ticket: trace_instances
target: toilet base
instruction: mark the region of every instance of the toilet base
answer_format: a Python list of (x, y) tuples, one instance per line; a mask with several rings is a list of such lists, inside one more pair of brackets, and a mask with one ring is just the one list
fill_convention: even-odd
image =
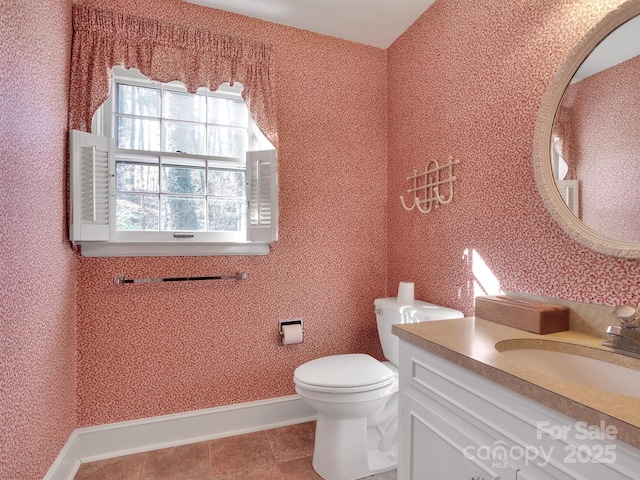
[(397, 445), (392, 446), (387, 453), (375, 449), (380, 442), (381, 435), (377, 428), (367, 428), (367, 418), (347, 419), (336, 419), (319, 414), (317, 420), (312, 468), (325, 480), (353, 480), (395, 469), (397, 465)]

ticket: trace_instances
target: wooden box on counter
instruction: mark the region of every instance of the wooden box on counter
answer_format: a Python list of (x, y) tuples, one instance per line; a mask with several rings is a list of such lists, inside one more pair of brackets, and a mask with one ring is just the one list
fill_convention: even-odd
[(480, 318), (537, 334), (546, 334), (569, 330), (569, 311), (567, 307), (536, 301), (506, 296), (485, 296), (475, 298), (475, 316)]

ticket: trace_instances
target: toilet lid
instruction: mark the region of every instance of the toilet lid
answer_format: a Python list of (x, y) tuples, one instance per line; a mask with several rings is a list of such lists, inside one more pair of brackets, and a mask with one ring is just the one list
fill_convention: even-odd
[(394, 375), (393, 371), (369, 355), (363, 354), (347, 354), (323, 357), (308, 362), (298, 367), (294, 372), (294, 381), (311, 386), (335, 388), (348, 388), (379, 384), (383, 385), (393, 381)]

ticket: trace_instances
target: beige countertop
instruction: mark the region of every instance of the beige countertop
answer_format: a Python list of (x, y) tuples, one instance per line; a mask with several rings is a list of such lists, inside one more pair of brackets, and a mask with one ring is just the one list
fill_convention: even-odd
[(616, 426), (618, 439), (640, 449), (640, 399), (608, 393), (600, 390), (561, 380), (553, 376), (543, 374), (526, 365), (505, 358), (497, 348), (536, 348), (568, 352), (599, 359), (640, 370), (640, 359), (624, 356), (601, 345), (602, 339), (571, 331), (542, 335), (538, 335), (481, 319), (470, 317), (466, 318), (394, 325), (392, 332), (404, 340), (472, 371), (484, 377), (580, 421), (584, 421), (591, 425)]

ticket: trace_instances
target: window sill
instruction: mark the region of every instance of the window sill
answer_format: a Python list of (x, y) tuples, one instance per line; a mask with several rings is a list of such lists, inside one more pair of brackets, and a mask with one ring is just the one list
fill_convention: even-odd
[(267, 255), (270, 251), (270, 244), (266, 242), (224, 243), (191, 243), (186, 244), (172, 243), (140, 243), (118, 242), (82, 242), (81, 247), (81, 255), (85, 257), (122, 257), (163, 256), (225, 256), (248, 255)]

